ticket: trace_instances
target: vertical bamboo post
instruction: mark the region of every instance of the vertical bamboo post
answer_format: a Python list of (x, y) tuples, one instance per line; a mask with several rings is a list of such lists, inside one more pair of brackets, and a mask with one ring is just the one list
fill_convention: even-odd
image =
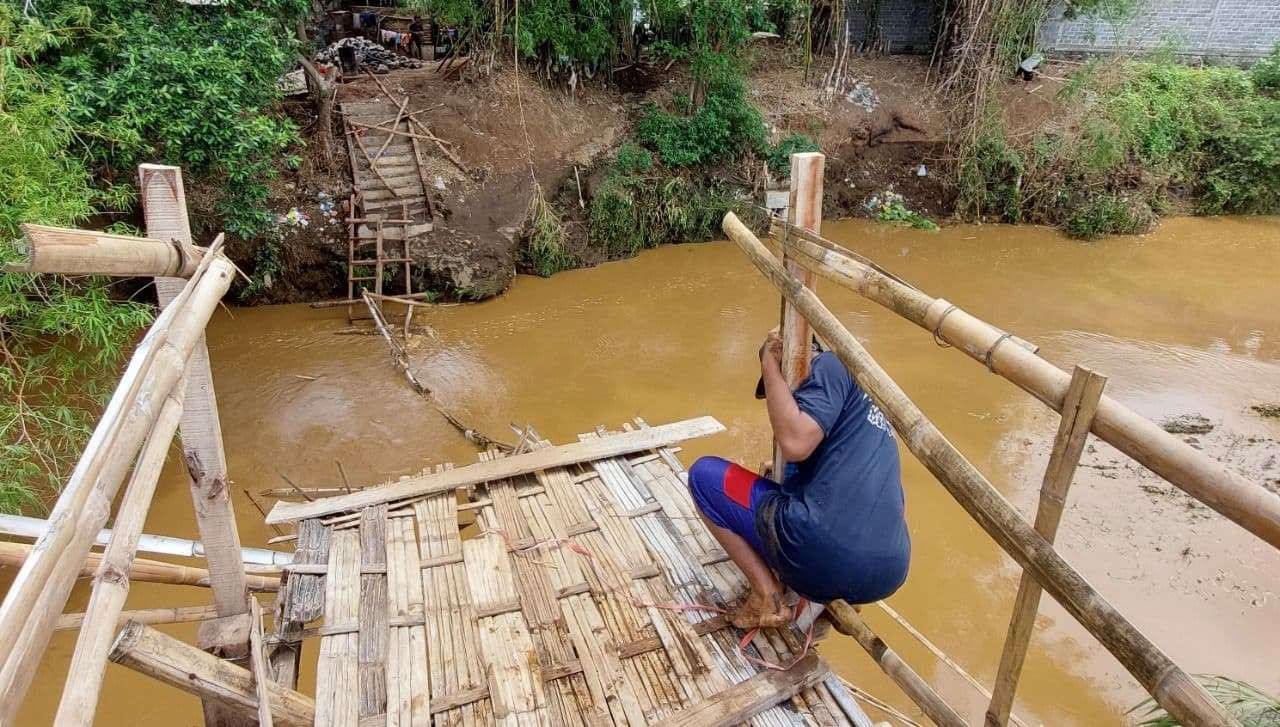
[[(1069, 490), (1106, 383), (1106, 377), (1080, 366), (1075, 366), (1065, 400), (1052, 452), (1044, 475), (1034, 528), (1050, 545), (1054, 542)], [(1008, 723), (1018, 682), (1024, 662), (1041, 596), (1042, 589), (1031, 572), (1023, 571), (985, 723), (989, 727), (1003, 727)]]
[(159, 417), (139, 455), (118, 512), (112, 534), (96, 573), (92, 593), (75, 649), (54, 723), (55, 727), (74, 727), (93, 723), (109, 652), (117, 629), (117, 623), (130, 587), (129, 568), (134, 559), (144, 523), (170, 445), (176, 432), (181, 414), (184, 382), (180, 380), (164, 403)]
[[(240, 541), (227, 482), (226, 462), (206, 342), (202, 335), (189, 359), (186, 397), (180, 428), (197, 523), (208, 561), (214, 599), (220, 618), (243, 616), (248, 611), (246, 578), (240, 556)], [(143, 164), (139, 166), (139, 184), (148, 238), (191, 243), (191, 234), (180, 167)], [(223, 628), (219, 620), (201, 624), (198, 640), (200, 646), (231, 658), (247, 658), (249, 645), (242, 630)], [(205, 700), (206, 725), (248, 725), (250, 721), (214, 702)], [(180, 289), (181, 281), (170, 278), (156, 278), (156, 285), (160, 306), (167, 306)]]
[[(790, 161), (790, 189), (788, 215), (790, 224), (816, 234), (821, 233), (823, 186), (825, 155), (815, 152), (791, 154)], [(780, 333), (782, 344), (782, 372), (789, 385), (794, 387), (809, 375), (810, 361), (810, 327), (807, 321), (784, 296), (781, 300)], [(784, 248), (784, 265), (788, 272), (802, 281), (805, 287), (812, 289), (815, 275), (792, 259)], [(785, 474), (785, 461), (780, 447), (775, 444), (773, 458), (773, 478), (780, 482)]]

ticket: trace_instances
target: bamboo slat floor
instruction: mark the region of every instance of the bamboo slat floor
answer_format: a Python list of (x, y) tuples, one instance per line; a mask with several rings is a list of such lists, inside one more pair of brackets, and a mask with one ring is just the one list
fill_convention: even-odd
[[(807, 636), (795, 628), (763, 631), (741, 648), (742, 635), (718, 613), (745, 591), (744, 579), (700, 522), (680, 475), (685, 470), (670, 447), (652, 451), (580, 463), (365, 508), (359, 512), (300, 522), (299, 562), (328, 564), (291, 577), (306, 580), (284, 588), (283, 613), (302, 617), (323, 610), (317, 678), (316, 724), (354, 727), (435, 725), (545, 725), (748, 724), (765, 726), (871, 724), (848, 691), (817, 656), (800, 654)], [(474, 538), (460, 535), (460, 503), (475, 516)], [(551, 446), (533, 434), (523, 440), (531, 450)], [(602, 427), (581, 439), (611, 436)], [(482, 461), (502, 456), (488, 451)], [(788, 668), (764, 669), (765, 662)]]

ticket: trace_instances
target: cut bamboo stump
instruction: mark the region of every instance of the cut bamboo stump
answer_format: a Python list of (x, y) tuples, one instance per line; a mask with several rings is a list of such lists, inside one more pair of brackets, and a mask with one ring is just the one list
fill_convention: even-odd
[(21, 243), (25, 248), (27, 261), (6, 267), (12, 272), (54, 273), (72, 275), (161, 276), (188, 278), (193, 274), (204, 254), (204, 250), (187, 242), (171, 241), (167, 244), (158, 244), (155, 240), (101, 232), (28, 224), (20, 226), (24, 236)]
[(181, 380), (165, 401), (159, 417), (139, 456), (116, 517), (113, 533), (96, 573), (84, 627), (80, 631), (54, 723), (55, 727), (69, 727), (92, 724), (98, 701), (110, 646), (116, 634), (116, 623), (128, 595), (130, 583), (128, 572), (136, 554), (142, 528), (169, 448), (177, 429), (182, 409), (183, 386)]
[[(911, 321), (1003, 377), (1058, 412), (1062, 412), (1071, 374), (1012, 341), (1012, 336), (940, 298), (934, 298), (865, 261), (856, 260), (835, 243), (795, 228), (786, 231), (789, 248), (799, 253), (796, 260), (826, 278), (852, 290)], [(1205, 455), (1116, 400), (1102, 396), (1092, 427), (1093, 433), (1147, 468), (1276, 548), (1280, 548), (1280, 497)]]
[[(111, 660), (181, 690), (195, 695), (207, 702), (215, 702), (244, 717), (256, 720), (259, 702), (252, 675), (246, 670), (140, 623), (130, 622), (121, 631), (109, 655)], [(273, 721), (286, 727), (312, 727), (315, 722), (315, 702), (299, 692), (266, 681)]]
[[(816, 234), (821, 234), (822, 208), (825, 156), (818, 152), (792, 154), (790, 158), (790, 190), (788, 214), (792, 225)], [(781, 301), (780, 330), (782, 345), (781, 367), (784, 378), (793, 389), (808, 377), (810, 369), (810, 326), (784, 296)], [(815, 276), (790, 258), (784, 251), (784, 262), (787, 270), (809, 288), (813, 287)], [(775, 443), (772, 476), (780, 482), (785, 472), (785, 460), (780, 446)]]
[[(1068, 492), (1086, 442), (1107, 378), (1077, 365), (1073, 372), (1051, 455), (1043, 480), (1034, 529), (1049, 543), (1054, 543)], [(1004, 644), (996, 681), (985, 720), (987, 727), (1005, 727), (1010, 717), (1015, 693), (1034, 625), (1042, 590), (1032, 575), (1024, 572), (1021, 577), (1009, 628)]]
[[(1210, 726), (1237, 725), (1218, 702), (1115, 609), (1034, 530), (972, 464), (965, 459), (816, 296), (793, 277), (733, 213), (727, 213), (722, 228), (756, 266), (792, 302), (830, 346), (861, 386), (882, 410), (909, 449), (986, 532), (1064, 606), (1069, 613), (1111, 652), (1168, 712), (1183, 723)], [(1007, 351), (1019, 346), (1004, 346)]]

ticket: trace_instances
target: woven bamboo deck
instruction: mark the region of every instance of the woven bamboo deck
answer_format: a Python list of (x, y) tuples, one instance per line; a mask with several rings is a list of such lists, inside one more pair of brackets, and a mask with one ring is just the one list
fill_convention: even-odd
[[(675, 603), (726, 606), (746, 589), (742, 576), (703, 527), (678, 473), (684, 470), (672, 448), (591, 461), (299, 522), (297, 554), (281, 601), (285, 623), (300, 625), (321, 617), (315, 724), (360, 727), (375, 725), (643, 725), (648, 724), (871, 725), (849, 693), (816, 655), (810, 653), (785, 672), (757, 668), (738, 649), (741, 633), (712, 611), (668, 608)], [(804, 643), (804, 634), (793, 628), (760, 632), (746, 650), (752, 657), (787, 666)], [(459, 523), (473, 512), (476, 524), (462, 532)], [(610, 435), (601, 428), (582, 440)]]

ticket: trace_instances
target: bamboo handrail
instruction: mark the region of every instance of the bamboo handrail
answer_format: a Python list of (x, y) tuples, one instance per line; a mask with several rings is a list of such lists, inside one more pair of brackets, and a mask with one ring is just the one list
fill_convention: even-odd
[(6, 266), (9, 272), (56, 273), (74, 275), (154, 276), (192, 277), (205, 252), (203, 248), (174, 240), (158, 244), (156, 240), (101, 232), (23, 223), (20, 227), (25, 237), (19, 242), (25, 249), (26, 261)]
[[(174, 607), (130, 610), (121, 611), (115, 623), (115, 628), (121, 628), (128, 620), (150, 625), (184, 623), (203, 621), (217, 618), (216, 606), (211, 605)], [(86, 613), (63, 613), (56, 622), (54, 627), (56, 631), (81, 629), (85, 623)]]
[[(130, 564), (128, 576), (132, 582), (143, 582), (204, 587), (210, 587), (210, 575), (208, 569), (180, 565), (136, 557)], [(19, 543), (0, 541), (0, 566), (20, 567), (32, 552), (33, 546)], [(280, 576), (246, 573), (248, 589), (261, 592), (276, 592), (280, 586)], [(94, 576), (101, 562), (101, 554), (94, 552), (88, 554), (80, 566), (71, 570), (78, 578), (90, 578)], [(63, 624), (63, 615), (54, 620), (56, 624)], [(57, 628), (65, 628), (64, 624)]]
[(139, 455), (117, 515), (112, 535), (96, 571), (92, 593), (86, 612), (85, 626), (80, 630), (54, 723), (55, 727), (73, 727), (92, 724), (98, 702), (109, 650), (116, 632), (115, 625), (129, 592), (129, 567), (136, 554), (139, 539), (158, 480), (181, 416), (184, 388), (181, 379), (166, 399), (156, 423)]
[(899, 432), (910, 451), (930, 470), (971, 517), (1011, 556), (1035, 576), (1038, 582), (1127, 669), (1161, 706), (1184, 724), (1212, 726), (1238, 725), (1220, 704), (1111, 605), (1034, 530), (976, 468), (964, 458), (817, 297), (783, 269), (778, 261), (733, 213), (727, 213), (722, 228), (755, 265), (811, 323)]
[[(837, 244), (789, 225), (785, 228), (786, 246), (794, 251), (799, 262), (824, 277), (850, 289), (913, 322), (1018, 386), (1056, 411), (1061, 413), (1071, 375), (1020, 345), (1000, 345), (1008, 334), (940, 298), (935, 298), (841, 252)], [(1280, 497), (1210, 458), (1112, 398), (1103, 395), (1091, 428), (1093, 433), (1144, 466), (1276, 548), (1280, 548)]]
[(0, 723), (10, 723), (34, 677), (35, 667), (51, 636), (54, 620), (61, 613), (94, 538), (108, 518), (111, 503), (144, 438), (160, 413), (158, 403), (173, 390), (206, 324), (233, 279), (234, 267), (223, 255), (207, 254), (181, 295), (160, 316), (139, 345), (75, 469), (51, 513), (49, 530), (36, 542), (0, 607), (0, 692), (7, 696), (0, 705)]

